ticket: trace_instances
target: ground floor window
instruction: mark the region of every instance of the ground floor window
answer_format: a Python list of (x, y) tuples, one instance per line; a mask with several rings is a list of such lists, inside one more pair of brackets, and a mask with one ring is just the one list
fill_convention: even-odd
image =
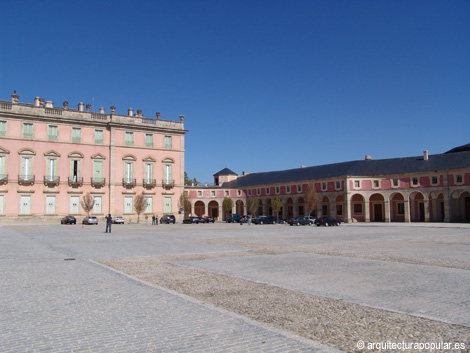
[(70, 213), (73, 214), (79, 214), (80, 212), (79, 206), (80, 204), (80, 197), (78, 196), (71, 196), (70, 199)]
[(124, 199), (124, 213), (127, 214), (132, 214), (133, 212), (133, 197), (131, 196), (125, 196)]
[(46, 196), (46, 214), (52, 215), (50, 214), (56, 214), (56, 197), (54, 196)]
[(20, 214), (23, 215), (27, 215), (31, 214), (31, 196), (29, 195), (21, 195), (20, 198)]
[(172, 211), (172, 198), (170, 197), (164, 197), (164, 213), (171, 213)]

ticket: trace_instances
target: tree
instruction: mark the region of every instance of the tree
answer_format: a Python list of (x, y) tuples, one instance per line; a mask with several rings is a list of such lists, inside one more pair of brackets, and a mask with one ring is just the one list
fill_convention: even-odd
[(257, 209), (259, 204), (259, 200), (258, 197), (254, 196), (249, 196), (247, 199), (247, 209), (249, 214), (254, 215)]
[(192, 207), (191, 203), (191, 199), (188, 197), (184, 191), (180, 196), (178, 204), (178, 208), (183, 209), (184, 217), (185, 218), (187, 218), (191, 212), (191, 207)]
[(271, 206), (273, 211), (276, 215), (277, 216), (277, 220), (279, 220), (279, 212), (281, 209), (283, 205), (282, 200), (277, 196), (275, 196), (273, 200), (271, 202)]
[[(312, 211), (315, 211), (316, 211), (318, 198), (317, 199), (317, 194), (313, 183), (311, 183), (307, 185), (306, 192), (306, 202), (307, 214), (310, 215)], [(315, 217), (317, 216), (315, 212)]]
[(138, 216), (137, 224), (140, 220), (140, 214), (143, 213), (147, 205), (147, 201), (142, 192), (142, 194), (136, 196), (134, 200), (134, 209)]
[(225, 197), (222, 203), (223, 210), (224, 210), (226, 214), (232, 212), (233, 204), (233, 200), (231, 198), (227, 197)]
[(83, 196), (81, 202), (80, 202), (82, 207), (87, 214), (89, 216), (94, 207), (94, 198), (89, 192)]
[(190, 179), (189, 178), (186, 171), (185, 173), (184, 171), (184, 185), (187, 186), (199, 186), (200, 184), (200, 183), (196, 178)]

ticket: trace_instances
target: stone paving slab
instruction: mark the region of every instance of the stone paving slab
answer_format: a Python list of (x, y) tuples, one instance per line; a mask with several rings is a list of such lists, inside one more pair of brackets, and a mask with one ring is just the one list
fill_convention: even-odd
[[(235, 315), (207, 306), (174, 293), (148, 285), (110, 270), (90, 261), (98, 255), (129, 256), (170, 251), (187, 252), (197, 250), (193, 243), (190, 247), (150, 238), (144, 234), (136, 237), (130, 228), (121, 228), (131, 233), (105, 237), (98, 228), (85, 230), (75, 227), (68, 228), (51, 226), (38, 227), (0, 227), (0, 314), (0, 352), (224, 352), (336, 352), (328, 347), (321, 347), (314, 342), (258, 325)], [(218, 250), (227, 248), (223, 246), (214, 246)]]

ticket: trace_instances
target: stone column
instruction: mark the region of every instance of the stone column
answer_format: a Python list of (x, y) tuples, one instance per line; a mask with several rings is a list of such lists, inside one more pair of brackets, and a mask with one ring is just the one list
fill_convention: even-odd
[(385, 210), (384, 209), (385, 217), (385, 222), (391, 223), (390, 205), (390, 201), (389, 200), (385, 200), (384, 202), (384, 206)]
[(364, 212), (365, 220), (366, 223), (370, 223), (370, 202), (368, 201), (364, 201), (364, 208), (365, 208)]
[(430, 211), (431, 207), (430, 206), (430, 202), (429, 198), (424, 200), (425, 218), (425, 222), (430, 222), (431, 216)]
[(410, 218), (410, 205), (408, 195), (407, 197), (404, 201), (404, 209), (405, 215), (404, 213), (405, 220), (404, 218), (405, 223), (410, 223), (411, 219)]

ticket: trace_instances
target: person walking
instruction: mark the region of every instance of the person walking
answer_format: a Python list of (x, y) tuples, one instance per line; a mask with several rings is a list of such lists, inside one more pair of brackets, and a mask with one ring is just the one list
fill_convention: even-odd
[(108, 229), (110, 234), (111, 232), (112, 218), (110, 214), (107, 214), (109, 215), (105, 217), (106, 219), (106, 229), (105, 233), (108, 233)]
[(155, 215), (155, 225), (158, 225), (159, 220), (158, 219), (158, 215), (159, 214)]
[(152, 218), (152, 225), (155, 225), (155, 215), (153, 215)]

